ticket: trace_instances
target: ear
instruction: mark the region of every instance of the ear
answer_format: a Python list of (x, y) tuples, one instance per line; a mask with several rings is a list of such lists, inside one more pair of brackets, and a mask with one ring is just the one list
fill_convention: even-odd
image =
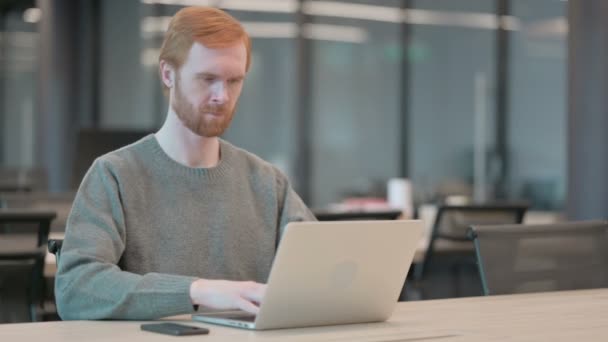
[(174, 83), (176, 79), (176, 71), (174, 67), (170, 64), (164, 60), (161, 60), (159, 64), (159, 68), (161, 79), (164, 85), (170, 89), (174, 87)]

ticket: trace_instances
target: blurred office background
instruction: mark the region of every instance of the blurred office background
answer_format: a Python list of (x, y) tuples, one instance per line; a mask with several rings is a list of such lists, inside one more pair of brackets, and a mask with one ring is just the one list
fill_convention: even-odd
[[(606, 132), (608, 128), (608, 46), (608, 2), (590, 0), (72, 0), (0, 0), (0, 199), (14, 193), (43, 193), (67, 203), (94, 157), (105, 151), (119, 147), (160, 128), (168, 108), (158, 78), (158, 51), (171, 16), (185, 5), (211, 5), (225, 9), (241, 21), (253, 39), (253, 59), (233, 124), (223, 137), (282, 168), (309, 206), (318, 210), (386, 208), (388, 181), (394, 178), (408, 179), (413, 216), (422, 216), (417, 208), (448, 203), (526, 203), (529, 217), (548, 223), (563, 219), (598, 219), (606, 217), (608, 206), (608, 144)], [(59, 232), (67, 214), (64, 207), (58, 219)]]
[(264, 0), (242, 1), (104, 0), (50, 1), (4, 0), (1, 6), (1, 45), (0, 129), (1, 133), (0, 164), (4, 169), (21, 170), (22, 186), (39, 186), (55, 192), (74, 189), (79, 145), (79, 131), (92, 129), (153, 132), (162, 125), (167, 107), (157, 75), (158, 50), (170, 17), (185, 4), (219, 5), (241, 20), (253, 38), (253, 65), (245, 85), (236, 119), (224, 138), (269, 160), (286, 172), (309, 205), (318, 209), (351, 196), (383, 196), (387, 179), (404, 176), (412, 181), (416, 202), (433, 201), (448, 195), (473, 196), (475, 184), (482, 199), (526, 199), (537, 209), (561, 211), (565, 206), (567, 177), (567, 2), (558, 0), (440, 0), (328, 1)]

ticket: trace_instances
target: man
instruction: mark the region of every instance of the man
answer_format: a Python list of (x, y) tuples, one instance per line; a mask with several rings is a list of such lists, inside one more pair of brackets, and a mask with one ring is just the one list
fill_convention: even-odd
[(170, 103), (166, 120), (160, 130), (133, 144), (98, 158), (93, 164), (82, 182), (69, 217), (56, 280), (56, 296), (58, 312), (63, 319), (149, 319), (192, 312), (196, 306), (221, 309), (241, 309), (255, 314), (264, 295), (265, 285), (282, 230), (289, 221), (314, 220), (313, 216), (290, 186), (285, 176), (274, 167), (255, 156), (218, 138), (230, 124), (250, 61), (250, 40), (240, 24), (228, 14), (214, 8), (193, 7), (180, 10), (172, 19), (162, 46), (159, 61), (160, 76)]

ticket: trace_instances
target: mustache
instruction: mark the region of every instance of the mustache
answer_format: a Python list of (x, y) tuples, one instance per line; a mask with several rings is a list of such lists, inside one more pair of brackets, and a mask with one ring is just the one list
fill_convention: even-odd
[(205, 113), (206, 112), (219, 113), (224, 114), (228, 112), (228, 107), (224, 105), (206, 105), (199, 107), (199, 112)]

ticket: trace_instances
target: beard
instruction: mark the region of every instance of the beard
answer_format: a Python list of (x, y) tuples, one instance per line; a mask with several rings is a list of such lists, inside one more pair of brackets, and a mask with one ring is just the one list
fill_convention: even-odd
[(190, 104), (181, 90), (178, 78), (175, 85), (175, 97), (172, 106), (173, 109), (182, 123), (195, 134), (202, 137), (217, 137), (223, 134), (230, 124), (237, 106), (231, 108), (225, 105), (205, 105), (197, 107)]

